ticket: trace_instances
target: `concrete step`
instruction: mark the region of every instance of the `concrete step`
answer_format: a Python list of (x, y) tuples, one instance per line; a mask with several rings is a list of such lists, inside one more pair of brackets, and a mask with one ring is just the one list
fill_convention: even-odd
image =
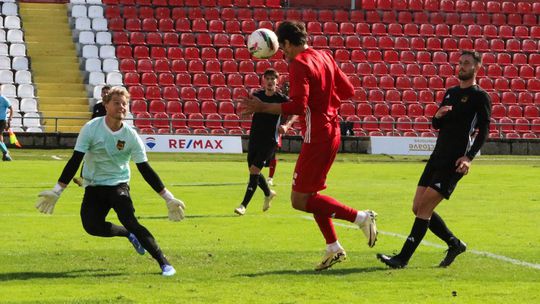
[(46, 60), (42, 60), (32, 64), (33, 71), (40, 71), (40, 73), (35, 73), (35, 75), (46, 75), (52, 71), (56, 74), (56, 71), (71, 71), (71, 75), (75, 75), (74, 70), (79, 72), (77, 75), (83, 76), (82, 75), (79, 69), (79, 64), (72, 62), (46, 62)]
[(33, 48), (29, 47), (28, 49), (27, 47), (28, 52), (28, 56), (32, 57), (63, 57), (70, 56), (77, 57), (77, 54), (75, 49), (71, 49), (57, 50), (53, 49), (37, 48)]
[(84, 91), (78, 90), (47, 90), (41, 89), (39, 90), (38, 90), (40, 98), (41, 97), (58, 97), (56, 96), (68, 97), (83, 98), (88, 94)]
[[(89, 114), (86, 116), (77, 116), (67, 118), (65, 117), (60, 117), (55, 115), (47, 114), (46, 112), (42, 112), (43, 117), (49, 117), (42, 120), (44, 125), (48, 126), (49, 127), (53, 127), (57, 125), (60, 126), (70, 126), (79, 127), (79, 128), (83, 125), (89, 120), (91, 119), (91, 115)], [(59, 117), (57, 118), (51, 118), (53, 117)]]
[(82, 76), (80, 71), (66, 70), (62, 71), (62, 73), (57, 75), (52, 75), (48, 72), (43, 70), (33, 69), (32, 73), (34, 76), (34, 80), (36, 83), (43, 82), (60, 81), (70, 83), (82, 83)]
[(88, 105), (88, 98), (70, 97), (39, 97), (40, 104), (58, 104), (62, 105), (63, 104), (84, 105)]
[[(72, 35), (70, 30), (65, 31), (53, 32), (47, 33), (49, 32), (38, 33), (33, 31), (29, 34), (25, 35), (25, 41), (27, 44), (40, 43), (44, 44), (51, 43), (53, 47), (56, 45), (62, 46), (66, 45), (73, 44), (73, 39), (67, 35)], [(56, 37), (56, 35), (63, 35), (60, 37)], [(49, 48), (52, 46), (46, 46)], [(40, 47), (44, 47), (44, 45)]]
[(40, 104), (39, 106), (39, 110), (43, 112), (47, 112), (51, 111), (53, 112), (60, 111), (81, 112), (90, 112), (89, 107), (88, 105), (68, 104)]
[(52, 126), (46, 125), (47, 126), (43, 126), (43, 128), (44, 132), (48, 132), (50, 133), (54, 132), (69, 133), (79, 133), (82, 126), (73, 126), (61, 125), (56, 128), (55, 128), (53, 124)]
[(41, 90), (74, 90), (86, 92), (85, 86), (83, 84), (77, 83), (47, 83), (43, 82), (38, 85), (38, 89)]
[(77, 56), (74, 54), (68, 54), (70, 55), (58, 56), (54, 56), (34, 57), (32, 59), (32, 64), (37, 63), (46, 63), (55, 64), (61, 62), (69, 62), (77, 64), (79, 64), (79, 60)]

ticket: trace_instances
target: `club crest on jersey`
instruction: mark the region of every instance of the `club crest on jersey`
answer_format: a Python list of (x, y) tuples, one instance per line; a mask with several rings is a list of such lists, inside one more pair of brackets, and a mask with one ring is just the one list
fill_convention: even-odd
[(117, 149), (121, 151), (122, 150), (124, 149), (125, 145), (125, 141), (118, 140), (116, 146)]
[(469, 97), (470, 96), (463, 96), (460, 101), (463, 103), (466, 103), (468, 101)]

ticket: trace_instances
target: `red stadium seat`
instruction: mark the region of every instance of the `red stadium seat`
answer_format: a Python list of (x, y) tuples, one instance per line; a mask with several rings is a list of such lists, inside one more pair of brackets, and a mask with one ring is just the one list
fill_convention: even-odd
[(527, 82), (527, 88), (529, 91), (536, 92), (540, 92), (540, 79), (528, 79)]
[(182, 106), (180, 102), (176, 100), (171, 100), (173, 101), (168, 101), (166, 105), (166, 113), (173, 115), (172, 114), (182, 113)]
[[(163, 98), (170, 101), (176, 100), (180, 100), (180, 98), (178, 90), (176, 87), (169, 86), (163, 88)], [(169, 105), (166, 106), (169, 107)], [(166, 111), (169, 112), (169, 110)]]
[(330, 35), (329, 46), (331, 49), (335, 49), (344, 48), (344, 38), (340, 36), (331, 36)]
[(393, 117), (402, 117), (406, 116), (406, 109), (405, 105), (401, 104), (392, 104), (390, 112)]
[[(411, 118), (404, 116), (406, 117), (399, 117), (397, 120), (397, 128), (399, 131), (406, 132), (410, 132), (413, 130)], [(406, 136), (405, 133), (404, 136)]]
[(219, 87), (216, 89), (215, 98), (218, 101), (231, 101), (232, 99), (232, 93), (230, 89), (226, 87)]
[(357, 23), (355, 29), (356, 34), (360, 35), (361, 36), (370, 36), (371, 34), (370, 27), (368, 23)]
[(369, 132), (370, 131), (380, 131), (379, 129), (378, 120), (376, 117), (371, 115), (372, 116), (368, 116), (364, 117), (362, 125), (362, 129), (363, 129)]
[(355, 36), (347, 36), (345, 41), (345, 45), (347, 49), (360, 49), (361, 47), (361, 43), (359, 38)]
[(424, 112), (424, 116), (429, 117), (433, 117), (436, 113), (438, 110), (438, 105), (434, 103), (429, 103), (425, 105)]
[(392, 76), (404, 76), (405, 74), (405, 69), (404, 65), (397, 63), (395, 64), (391, 64), (390, 67), (389, 74)]
[[(388, 75), (388, 68), (386, 64), (384, 63), (375, 63), (373, 67), (373, 74), (377, 76), (386, 75)], [(393, 80), (392, 81), (393, 83)]]
[(387, 90), (385, 96), (385, 98), (386, 102), (393, 103), (401, 103), (401, 96), (400, 91), (391, 89), (393, 90)]
[(117, 45), (128, 45), (129, 43), (129, 41), (128, 34), (124, 32), (113, 32), (112, 39), (114, 44)]
[(518, 105), (510, 105), (508, 108), (507, 112), (507, 116), (510, 118), (518, 118), (523, 117), (523, 109)]
[(492, 106), (492, 117), (496, 119), (500, 119), (501, 118), (506, 117), (506, 109), (503, 105), (497, 104), (496, 104)]
[(443, 84), (443, 80), (441, 77), (435, 76), (434, 77), (430, 77), (429, 82), (429, 88), (433, 90), (443, 90), (444, 88)]
[(160, 73), (159, 75), (158, 82), (160, 86), (165, 87), (170, 86), (174, 86), (175, 84), (174, 78), (173, 74), (169, 73)]
[(134, 119), (134, 124), (137, 128), (141, 129), (146, 128), (150, 128), (150, 130), (152, 126), (151, 123), (151, 115), (147, 112), (142, 112), (138, 114), (137, 113), (135, 120)]
[(342, 22), (340, 25), (339, 33), (343, 35), (354, 35), (355, 33), (355, 27), (353, 23), (347, 22)]
[(135, 61), (132, 59), (122, 59), (120, 62), (120, 71), (122, 71), (124, 73), (136, 72)]
[(131, 111), (133, 114), (137, 114), (145, 112), (147, 112), (147, 105), (145, 101), (143, 100), (132, 100), (131, 103)]
[(367, 57), (364, 51), (360, 50), (353, 50), (351, 53), (351, 61), (354, 62), (358, 63), (359, 62), (367, 62)]
[(518, 103), (521, 104), (533, 104), (534, 100), (533, 94), (532, 94), (528, 92), (520, 92), (518, 96)]
[(406, 103), (414, 103), (418, 102), (418, 94), (413, 90), (404, 90), (402, 94), (402, 101)]
[(531, 124), (532, 124), (531, 129), (531, 131), (537, 133), (537, 134), (540, 133), (540, 118), (535, 118), (537, 119), (532, 119)]
[(377, 103), (379, 104), (375, 104), (373, 112), (376, 117), (380, 117), (389, 115), (390, 111), (389, 107), (386, 104), (382, 103)]
[(253, 88), (258, 87), (261, 85), (260, 82), (259, 77), (257, 74), (253, 73), (249, 73), (244, 76), (244, 85), (248, 87), (249, 88)]
[(432, 91), (430, 90), (421, 90), (419, 94), (419, 102), (422, 103), (433, 103), (434, 101), (434, 95)]
[(374, 89), (378, 87), (377, 81), (376, 77), (368, 75), (366, 76), (364, 76), (362, 80), (363, 86), (366, 88), (372, 88)]
[(335, 50), (334, 57), (334, 58), (338, 63), (341, 62), (350, 62), (350, 52), (347, 50), (341, 49), (337, 49), (339, 50)]
[(371, 105), (367, 103), (359, 103), (357, 106), (356, 112), (359, 117), (364, 117), (369, 116), (373, 114), (373, 110)]
[(353, 115), (356, 115), (356, 109), (353, 103), (341, 103), (339, 111), (339, 115), (345, 117)]
[[(167, 132), (170, 126), (169, 123), (169, 115), (163, 112), (159, 112), (154, 114), (154, 119), (152, 122), (153, 127), (160, 129), (167, 130)], [(161, 131), (164, 132), (166, 131)]]
[(525, 106), (524, 113), (524, 115), (523, 116), (528, 119), (534, 119), (540, 117), (540, 109), (537, 107), (539, 106), (527, 105), (529, 106)]
[(204, 72), (204, 65), (201, 59), (194, 59), (194, 60), (190, 60), (188, 63), (188, 71), (191, 73), (200, 73)]

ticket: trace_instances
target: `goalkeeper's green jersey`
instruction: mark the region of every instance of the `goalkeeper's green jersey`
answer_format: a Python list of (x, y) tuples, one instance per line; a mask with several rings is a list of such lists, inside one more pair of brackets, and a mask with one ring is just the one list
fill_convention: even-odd
[(131, 158), (136, 163), (146, 162), (147, 158), (143, 142), (133, 128), (125, 123), (120, 130), (114, 132), (105, 124), (105, 117), (100, 117), (87, 122), (83, 127), (79, 135), (74, 150), (85, 153), (83, 169), (84, 186), (91, 186), (99, 185), (112, 186), (122, 183), (128, 183), (130, 179), (130, 171), (129, 162)]

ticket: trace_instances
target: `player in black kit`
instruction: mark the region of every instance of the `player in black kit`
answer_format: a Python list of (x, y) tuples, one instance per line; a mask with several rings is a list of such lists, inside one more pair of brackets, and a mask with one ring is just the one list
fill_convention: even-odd
[[(377, 253), (377, 258), (387, 265), (392, 268), (402, 268), (406, 266), (409, 260), (426, 233), (428, 228), (438, 237), (447, 243), (449, 247), (446, 256), (439, 264), (440, 268), (449, 266), (457, 256), (466, 251), (466, 244), (454, 236), (440, 216), (434, 210), (443, 198), (449, 199), (459, 180), (468, 173), (472, 161), (488, 137), (491, 112), (491, 101), (489, 95), (476, 84), (476, 75), (481, 66), (481, 57), (477, 52), (463, 51), (459, 61), (459, 73), (460, 85), (447, 90), (440, 107), (433, 118), (432, 124), (435, 129), (439, 129), (439, 133), (434, 150), (419, 181), (413, 203), (413, 211), (416, 216), (412, 229), (399, 254), (392, 256)], [(471, 139), (475, 129), (479, 130), (474, 140)]]
[[(254, 113), (249, 137), (248, 152), (249, 182), (242, 203), (233, 211), (239, 215), (244, 215), (247, 207), (258, 185), (261, 188), (265, 196), (263, 207), (263, 211), (267, 211), (271, 205), (271, 201), (276, 195), (275, 191), (270, 190), (266, 180), (260, 171), (264, 167), (265, 163), (274, 153), (276, 148), (278, 137), (278, 128), (280, 125), (281, 119), (280, 115), (261, 113)], [(277, 91), (277, 87), (279, 75), (277, 71), (273, 69), (268, 69), (263, 73), (264, 81), (264, 88), (252, 94), (267, 103), (283, 103), (289, 100), (287, 97)]]

